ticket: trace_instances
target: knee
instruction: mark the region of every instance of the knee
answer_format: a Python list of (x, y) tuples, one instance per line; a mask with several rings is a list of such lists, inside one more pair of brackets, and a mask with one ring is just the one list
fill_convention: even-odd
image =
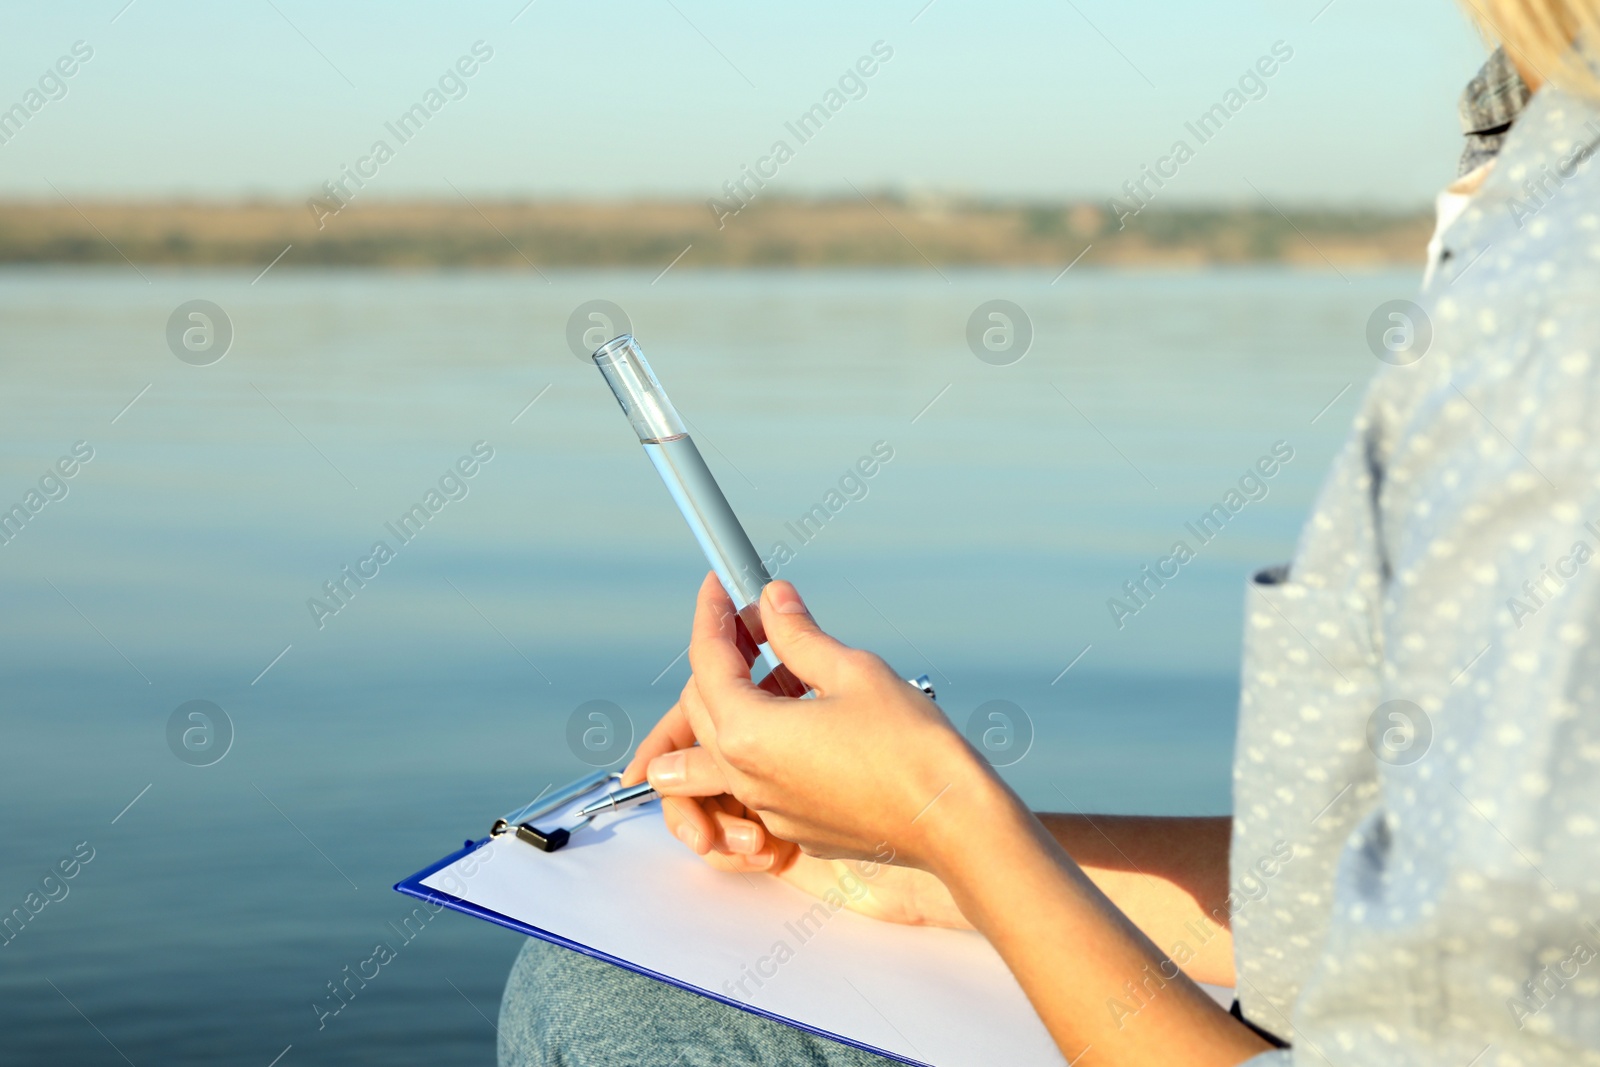
[(584, 964), (595, 963), (581, 954), (530, 936), (525, 941), (513, 965), (507, 984), (507, 994), (516, 991), (558, 996), (575, 982), (583, 979)]
[(524, 943), (512, 966), (502, 997), (499, 1015), (498, 1067), (548, 1067), (559, 1062), (553, 1055), (551, 1023), (567, 1015), (568, 1006), (563, 1001), (577, 996), (569, 979), (570, 962), (565, 958), (578, 955), (530, 936)]
[(597, 1006), (611, 1005), (630, 998), (614, 996), (616, 985), (637, 977), (573, 951), (530, 937), (524, 943), (511, 969), (502, 999), (499, 1018), (498, 1060), (500, 1067), (575, 1067), (592, 1059), (581, 1051), (593, 1043), (591, 1035), (584, 1034), (585, 1024), (595, 1021)]

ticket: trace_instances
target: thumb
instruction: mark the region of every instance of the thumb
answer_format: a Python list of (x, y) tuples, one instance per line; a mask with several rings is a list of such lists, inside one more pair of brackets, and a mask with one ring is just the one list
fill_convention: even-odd
[(781, 661), (804, 682), (825, 692), (835, 691), (845, 666), (843, 658), (851, 649), (823, 631), (814, 620), (799, 594), (791, 583), (782, 580), (769, 583), (763, 590), (760, 603), (762, 620), (768, 642)]

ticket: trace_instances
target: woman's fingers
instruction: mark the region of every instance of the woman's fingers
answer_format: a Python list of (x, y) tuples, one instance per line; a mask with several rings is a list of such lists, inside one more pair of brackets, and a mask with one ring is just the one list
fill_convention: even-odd
[[(732, 621), (735, 644), (745, 661), (747, 673), (759, 655), (759, 641), (753, 637), (743, 618), (735, 614)], [(728, 605), (731, 609), (731, 600)]]
[(704, 856), (710, 852), (715, 844), (717, 832), (710, 813), (703, 807), (702, 802), (694, 798), (667, 797), (663, 799), (663, 817), (666, 824), (675, 837), (698, 854)]
[(855, 651), (824, 632), (813, 619), (800, 596), (791, 583), (782, 580), (769, 583), (762, 591), (760, 606), (767, 641), (783, 663), (798, 677), (824, 693), (835, 691)]
[[(714, 740), (714, 729), (706, 718), (703, 705), (689, 699), (697, 694), (692, 676), (678, 701), (661, 718), (642, 741), (624, 770), (621, 785), (631, 785), (645, 780), (647, 765), (656, 757), (673, 750), (688, 748), (700, 740)], [(720, 667), (737, 671), (748, 685), (750, 668), (759, 651), (748, 630), (739, 619), (731, 602), (713, 573), (708, 573), (699, 592), (695, 622), (696, 633), (716, 634), (722, 642)], [(691, 665), (696, 657), (691, 648)], [(691, 702), (698, 705), (690, 710)]]
[(705, 747), (697, 746), (665, 753), (651, 760), (647, 767), (648, 779), (657, 792), (666, 797), (712, 797), (731, 792), (727, 779), (721, 767)]
[(714, 863), (719, 869), (752, 872), (769, 870), (775, 862), (777, 843), (770, 841), (760, 823), (742, 815), (743, 806), (731, 797), (694, 798), (670, 797), (663, 800), (663, 815), (670, 832), (699, 855)]
[(737, 647), (736, 617), (732, 604), (713, 573), (708, 575), (699, 592), (688, 655), (693, 673), (692, 683), (705, 701), (698, 707), (688, 701), (685, 711), (702, 743), (709, 743), (707, 733), (714, 734), (720, 696), (741, 693), (767, 699), (750, 679), (750, 667)]
[(662, 717), (640, 743), (635, 753), (623, 772), (620, 784), (624, 786), (636, 784), (645, 780), (645, 768), (654, 757), (673, 750), (690, 747), (696, 743), (694, 732), (682, 708), (681, 697)]
[(705, 803), (709, 806), (715, 805), (710, 813), (717, 829), (719, 850), (734, 854), (753, 856), (768, 850), (765, 829), (759, 822), (728, 812), (718, 801), (731, 798), (713, 798)]
[(744, 874), (763, 874), (772, 871), (775, 861), (771, 853), (766, 852), (753, 856), (713, 851), (703, 857), (704, 862), (715, 870)]
[(770, 671), (761, 678), (757, 684), (761, 690), (775, 696), (785, 696), (785, 688), (801, 684), (784, 677), (785, 674), (792, 674), (781, 663), (778, 668)]
[(760, 820), (733, 796), (724, 795), (700, 801), (710, 809), (722, 835), (719, 848), (712, 853), (726, 860), (719, 868), (749, 873), (764, 872), (776, 873), (795, 850), (793, 845), (772, 836)]

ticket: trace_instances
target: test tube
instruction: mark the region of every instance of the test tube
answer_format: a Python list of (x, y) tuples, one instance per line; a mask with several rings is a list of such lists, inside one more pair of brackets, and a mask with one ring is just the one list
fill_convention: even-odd
[(766, 644), (758, 606), (761, 590), (771, 579), (762, 560), (727, 501), (678, 413), (653, 373), (634, 337), (626, 334), (608, 341), (593, 353), (594, 360), (739, 615), (740, 620), (758, 647), (760, 659), (769, 666), (772, 685), (785, 695), (797, 697), (805, 695), (807, 687), (786, 669)]

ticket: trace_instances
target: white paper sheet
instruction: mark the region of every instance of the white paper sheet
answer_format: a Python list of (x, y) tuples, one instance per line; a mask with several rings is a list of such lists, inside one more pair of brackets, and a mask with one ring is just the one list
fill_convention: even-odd
[[(611, 817), (575, 834), (566, 848), (547, 854), (507, 833), (424, 880), (422, 884), (699, 989), (908, 1059), (944, 1067), (1061, 1067), (1065, 1062), (1013, 977), (985, 938), (969, 931), (906, 927), (872, 920), (819, 900), (766, 875), (745, 876), (714, 871), (666, 832), (656, 802)], [(562, 825), (560, 814), (536, 820), (540, 827)]]

